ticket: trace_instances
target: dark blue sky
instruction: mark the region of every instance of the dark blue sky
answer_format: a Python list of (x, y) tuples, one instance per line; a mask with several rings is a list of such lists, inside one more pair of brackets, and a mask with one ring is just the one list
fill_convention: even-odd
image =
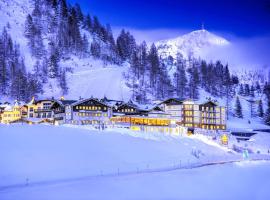
[(114, 27), (128, 27), (134, 29), (144, 30), (161, 29), (195, 30), (200, 28), (203, 21), (207, 30), (232, 34), (238, 37), (248, 38), (262, 36), (268, 36), (270, 33), (270, 0), (185, 0), (67, 0), (72, 4), (76, 2), (80, 4), (84, 12), (88, 12), (92, 15), (97, 15), (102, 23), (109, 23)]

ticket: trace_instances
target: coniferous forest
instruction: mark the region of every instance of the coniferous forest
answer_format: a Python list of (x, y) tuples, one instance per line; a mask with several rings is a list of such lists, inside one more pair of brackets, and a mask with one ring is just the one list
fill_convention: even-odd
[[(186, 59), (179, 53), (175, 59), (171, 56), (161, 57), (158, 52), (158, 48), (155, 44), (137, 43), (134, 36), (128, 31), (123, 29), (116, 37), (113, 33), (110, 24), (105, 25), (100, 22), (98, 17), (88, 13), (83, 13), (79, 4), (72, 5), (68, 4), (66, 0), (32, 0), (33, 8), (32, 12), (26, 16), (24, 27), (24, 36), (26, 40), (32, 56), (36, 59), (32, 72), (26, 70), (24, 58), (20, 53), (20, 46), (16, 43), (16, 39), (11, 37), (8, 32), (9, 24), (1, 30), (0, 43), (0, 95), (7, 96), (22, 101), (29, 101), (32, 97), (43, 93), (45, 84), (52, 79), (56, 81), (61, 89), (63, 95), (68, 94), (68, 85), (66, 79), (69, 69), (61, 67), (60, 61), (66, 59), (71, 55), (75, 55), (81, 58), (90, 57), (101, 60), (106, 64), (114, 64), (120, 67), (125, 64), (129, 64), (129, 72), (124, 74), (127, 85), (132, 92), (132, 100), (141, 103), (147, 103), (153, 99), (164, 99), (168, 97), (199, 99), (200, 91), (203, 90), (210, 94), (213, 98), (221, 98), (226, 99), (227, 107), (233, 107), (231, 101), (236, 95), (251, 98), (259, 94), (265, 94), (267, 98), (268, 104), (270, 104), (269, 85), (266, 81), (263, 85), (259, 82), (253, 83), (241, 83), (237, 75), (231, 73), (229, 64), (218, 61), (207, 62), (201, 59), (192, 57)], [(268, 107), (264, 113), (262, 101), (257, 108), (258, 116), (264, 117), (269, 124)], [(239, 105), (235, 116), (241, 116), (239, 113)]]

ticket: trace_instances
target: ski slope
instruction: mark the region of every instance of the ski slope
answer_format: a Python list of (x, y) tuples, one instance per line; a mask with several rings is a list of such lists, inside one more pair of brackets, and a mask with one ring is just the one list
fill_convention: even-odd
[[(88, 98), (92, 96), (96, 98), (102, 98), (105, 96), (110, 99), (115, 99), (128, 101), (131, 97), (131, 93), (130, 88), (127, 87), (123, 75), (128, 69), (128, 65), (119, 66), (115, 65), (107, 65), (102, 61), (91, 58), (79, 58), (72, 55), (69, 59), (61, 62), (61, 66), (65, 68), (71, 68), (72, 72), (66, 73), (67, 79), (68, 90), (68, 94), (63, 96), (67, 99), (72, 99), (77, 100), (81, 97), (82, 98)], [(56, 82), (50, 81), (47, 85), (44, 94), (42, 95), (44, 98), (49, 97), (61, 98), (62, 94)]]

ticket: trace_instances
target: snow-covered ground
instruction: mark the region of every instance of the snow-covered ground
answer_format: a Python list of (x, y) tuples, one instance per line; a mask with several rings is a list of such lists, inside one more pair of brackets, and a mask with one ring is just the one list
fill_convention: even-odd
[(95, 199), (93, 200), (106, 199), (116, 199), (131, 200), (146, 199), (169, 199), (216, 200), (237, 200), (241, 199), (250, 200), (266, 200), (270, 198), (270, 193), (269, 189), (270, 181), (270, 164), (267, 162), (246, 162), (248, 163), (219, 165), (207, 167), (158, 173), (141, 174), (137, 174), (125, 176), (103, 177), (97, 177), (86, 180), (67, 183), (38, 186), (31, 186), (0, 192), (0, 196), (2, 200), (25, 199), (29, 200), (33, 199), (46, 200), (70, 200), (75, 199), (84, 200)]
[[(207, 141), (205, 137), (189, 137), (185, 136), (177, 137), (155, 133), (134, 132), (123, 129), (112, 129), (105, 131), (99, 131), (87, 126), (75, 126), (23, 125), (17, 124), (15, 125), (0, 125), (0, 199), (96, 199), (218, 199), (247, 198), (264, 199), (269, 197), (270, 193), (266, 188), (269, 183), (268, 174), (270, 175), (270, 164), (266, 162), (245, 162), (200, 167), (192, 169), (185, 169), (203, 164), (236, 160), (242, 160), (242, 155), (234, 152), (211, 141)], [(257, 158), (268, 158), (268, 155), (253, 155)], [(191, 152), (196, 152), (197, 157)], [(261, 144), (266, 143), (261, 140)]]
[[(130, 88), (126, 87), (124, 76), (123, 78), (123, 73), (127, 71), (128, 65), (119, 66), (115, 65), (105, 65), (102, 61), (91, 58), (80, 58), (73, 56), (69, 59), (64, 61), (60, 64), (66, 68), (72, 68), (73, 72), (71, 73), (67, 73), (68, 93), (65, 97), (67, 99), (72, 99), (77, 100), (81, 97), (84, 98), (88, 98), (92, 96), (96, 98), (102, 98), (105, 96), (110, 99), (115, 99), (128, 101), (131, 97), (131, 93)], [(46, 87), (45, 93), (43, 95), (44, 98), (49, 97), (61, 98), (61, 91), (58, 86), (57, 88), (55, 83), (48, 83)]]

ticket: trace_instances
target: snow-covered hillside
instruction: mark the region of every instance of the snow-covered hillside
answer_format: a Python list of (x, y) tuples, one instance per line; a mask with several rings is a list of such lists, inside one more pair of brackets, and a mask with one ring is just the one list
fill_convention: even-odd
[(223, 38), (213, 34), (204, 29), (200, 30), (197, 30), (174, 39), (170, 39), (157, 42), (156, 43), (157, 46), (162, 57), (172, 56), (172, 57), (176, 58), (177, 54), (177, 53), (181, 53), (184, 57), (184, 58), (188, 58), (190, 56), (198, 57), (200, 56), (202, 52), (207, 50), (207, 48), (216, 47), (221, 47), (226, 46), (230, 44), (227, 40)]
[[(74, 55), (66, 59), (60, 60), (59, 67), (69, 68), (71, 72), (66, 74), (68, 86), (68, 93), (67, 97), (73, 99), (77, 99), (80, 97), (89, 97), (93, 95), (96, 97), (102, 97), (106, 96), (111, 98), (128, 100), (130, 98), (129, 91), (125, 84), (122, 74), (127, 68), (128, 66), (126, 65), (122, 67), (110, 64), (106, 64), (102, 61), (93, 59), (92, 57), (84, 58)], [(0, 1), (0, 30), (6, 27), (13, 40), (20, 45), (22, 57), (24, 57), (27, 70), (31, 72), (36, 61), (36, 59), (31, 53), (27, 40), (24, 35), (25, 29), (25, 24), (26, 16), (32, 12), (33, 8), (33, 0), (13, 0), (11, 1)], [(40, 97), (54, 97), (59, 98), (62, 94), (58, 81), (50, 78), (49, 81), (43, 88), (44, 92)], [(89, 43), (93, 40), (90, 34), (83, 30), (81, 31), (88, 36)], [(43, 38), (46, 46), (47, 46), (46, 42), (46, 38)]]
[[(123, 77), (123, 73), (127, 71), (128, 65), (121, 66), (113, 65), (106, 65), (100, 60), (95, 60), (91, 58), (87, 58), (81, 59), (75, 56), (61, 63), (63, 67), (68, 67), (72, 66), (72, 72), (67, 74), (67, 80), (69, 91), (65, 98), (69, 99), (73, 99), (77, 100), (79, 97), (86, 98), (93, 96), (97, 98), (102, 98), (105, 96), (111, 99), (116, 99), (128, 101), (130, 99), (131, 93), (130, 88), (126, 87), (125, 81)], [(45, 93), (41, 96), (46, 97), (52, 97), (61, 98), (61, 91), (53, 84), (47, 83)]]
[(33, 66), (35, 62), (35, 58), (31, 56), (30, 49), (29, 49), (27, 44), (27, 40), (24, 36), (24, 24), (27, 14), (31, 13), (33, 8), (32, 1), (33, 0), (1, 0), (0, 3), (0, 32), (5, 26), (8, 28), (8, 32), (16, 43), (20, 45), (21, 53), (23, 56), (25, 60), (26, 66), (27, 69), (32, 70)]

